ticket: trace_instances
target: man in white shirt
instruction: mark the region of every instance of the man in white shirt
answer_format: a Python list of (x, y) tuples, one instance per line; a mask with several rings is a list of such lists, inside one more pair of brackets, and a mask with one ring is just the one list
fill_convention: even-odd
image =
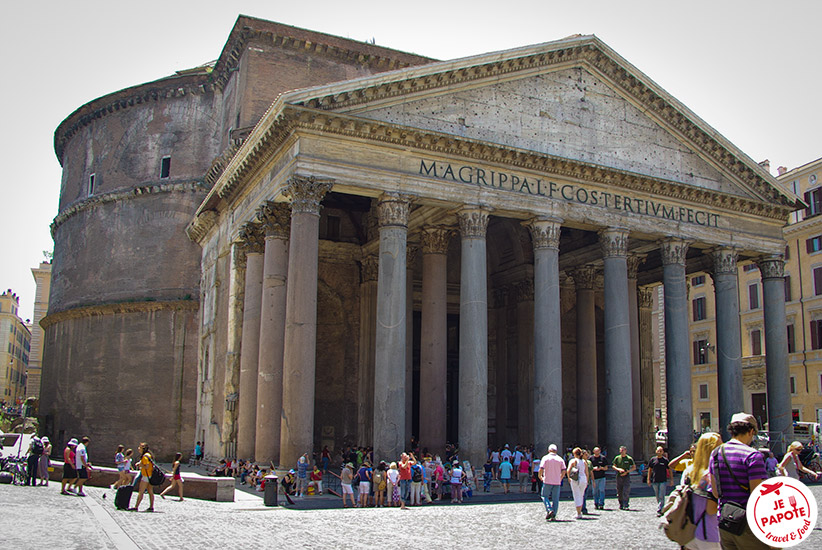
[(77, 445), (75, 452), (75, 466), (78, 478), (74, 485), (78, 496), (86, 496), (82, 489), (84, 484), (88, 478), (88, 472), (90, 468), (90, 464), (88, 460), (88, 456), (87, 447), (90, 441), (89, 437), (83, 437), (80, 444)]

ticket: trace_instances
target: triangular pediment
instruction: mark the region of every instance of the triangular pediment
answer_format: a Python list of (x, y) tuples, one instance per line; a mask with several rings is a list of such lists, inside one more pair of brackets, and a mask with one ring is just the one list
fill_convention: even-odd
[(382, 75), (290, 92), (276, 102), (334, 111), (381, 122), (557, 157), (745, 198), (790, 207), (798, 200), (761, 167), (659, 86), (593, 36), (579, 36), (550, 43), (386, 73)]

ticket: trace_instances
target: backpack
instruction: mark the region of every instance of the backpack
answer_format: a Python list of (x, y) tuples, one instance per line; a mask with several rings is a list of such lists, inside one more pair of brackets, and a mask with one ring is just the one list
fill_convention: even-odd
[(42, 441), (38, 438), (34, 438), (32, 441), (32, 453), (35, 455), (42, 455), (44, 451), (44, 447)]
[(683, 546), (695, 538), (696, 524), (693, 515), (692, 497), (694, 490), (688, 485), (680, 485), (674, 489), (668, 497), (662, 514), (660, 527), (664, 530), (667, 537), (671, 540)]
[(422, 471), (420, 466), (416, 465), (412, 467), (412, 482), (420, 482), (423, 480), (423, 476)]

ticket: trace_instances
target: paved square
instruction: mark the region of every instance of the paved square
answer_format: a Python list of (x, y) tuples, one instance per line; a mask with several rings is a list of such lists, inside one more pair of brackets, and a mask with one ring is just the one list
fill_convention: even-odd
[[(183, 502), (156, 497), (154, 514), (116, 511), (113, 504), (114, 491), (90, 487), (86, 498), (60, 496), (59, 483), (33, 488), (0, 485), (0, 546), (7, 548), (175, 549), (194, 548), (201, 550), (241, 548), (353, 548), (407, 547), (446, 548), (554, 548), (567, 547), (645, 549), (676, 549), (658, 528), (653, 497), (632, 498), (630, 511), (617, 511), (615, 499), (608, 499), (605, 510), (576, 521), (572, 502), (564, 499), (560, 504), (559, 521), (546, 523), (543, 503), (533, 500), (494, 504), (430, 505), (403, 511), (398, 509), (326, 509), (298, 510), (280, 507), (266, 508), (259, 497), (238, 491), (234, 503), (187, 500)], [(810, 539), (799, 548), (822, 548), (822, 534), (818, 524)], [(822, 485), (811, 488), (818, 501), (822, 501)]]

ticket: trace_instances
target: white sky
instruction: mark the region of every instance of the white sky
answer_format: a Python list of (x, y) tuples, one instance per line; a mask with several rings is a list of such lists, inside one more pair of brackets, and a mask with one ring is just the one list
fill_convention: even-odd
[(81, 105), (110, 92), (163, 77), (217, 58), (239, 13), (358, 40), (376, 39), (376, 44), (444, 60), (554, 40), (574, 34), (594, 34), (701, 117), (757, 162), (769, 157), (774, 174), (778, 165), (794, 168), (822, 156), (820, 92), (822, 87), (822, 2), (811, 0), (778, 1), (696, 0), (626, 0), (467, 2), (463, 0), (363, 1), (213, 1), (182, 2), (147, 0), (132, 2), (80, 0), (76, 1), (3, 2), (0, 41), (5, 60), (0, 98), (0, 155), (3, 179), (0, 183), (0, 291), (11, 287), (21, 298), (20, 317), (32, 318), (35, 283), (30, 272), (53, 246), (48, 227), (57, 212), (61, 170), (53, 150), (53, 133), (60, 122)]

